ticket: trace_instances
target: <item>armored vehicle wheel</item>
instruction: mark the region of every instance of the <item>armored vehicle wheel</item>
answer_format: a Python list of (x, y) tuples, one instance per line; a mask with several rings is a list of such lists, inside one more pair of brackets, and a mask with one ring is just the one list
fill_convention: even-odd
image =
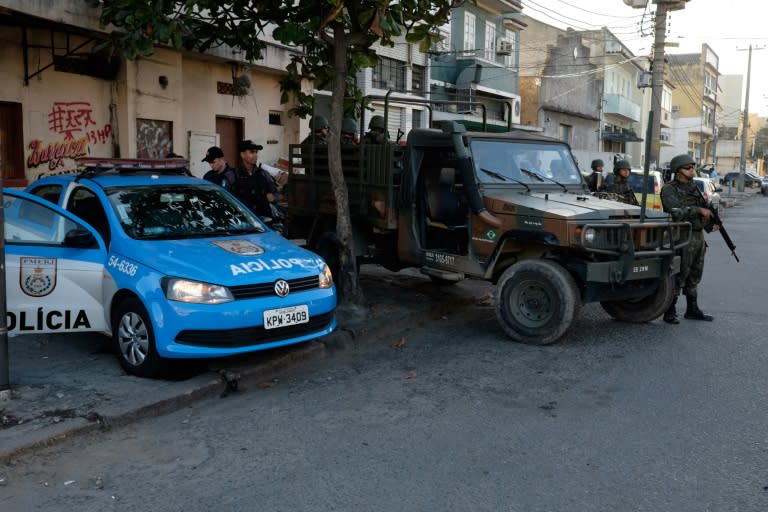
[(637, 299), (632, 299), (617, 301), (604, 301), (600, 304), (606, 312), (617, 320), (626, 322), (637, 323), (642, 323), (651, 321), (662, 315), (670, 305), (674, 297), (676, 290), (674, 276), (669, 276), (661, 281), (658, 287), (651, 295)]
[(566, 270), (555, 262), (544, 260), (531, 260), (514, 264), (503, 273), (496, 288), (496, 316), (507, 335), (515, 341), (537, 345), (547, 345), (555, 342), (567, 331), (581, 306), (580, 297), (574, 280)]

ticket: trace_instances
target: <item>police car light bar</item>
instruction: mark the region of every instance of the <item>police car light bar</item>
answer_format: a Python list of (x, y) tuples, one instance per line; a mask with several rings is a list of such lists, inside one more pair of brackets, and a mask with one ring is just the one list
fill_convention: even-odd
[(182, 158), (162, 159), (138, 159), (116, 158), (84, 157), (74, 159), (79, 167), (93, 167), (123, 169), (176, 169), (187, 166), (187, 160)]
[(92, 175), (110, 172), (122, 173), (141, 172), (149, 172), (169, 174), (179, 174), (190, 175), (187, 160), (182, 158), (160, 159), (137, 159), (98, 157), (81, 157), (75, 159), (76, 163), (82, 170), (81, 175)]

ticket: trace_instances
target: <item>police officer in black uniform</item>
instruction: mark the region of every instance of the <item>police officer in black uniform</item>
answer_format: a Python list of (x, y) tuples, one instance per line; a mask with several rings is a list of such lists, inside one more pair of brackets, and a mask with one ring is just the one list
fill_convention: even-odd
[[(682, 154), (673, 158), (669, 164), (674, 179), (662, 187), (661, 194), (662, 205), (665, 212), (672, 213), (675, 219), (690, 222), (692, 227), (691, 239), (689, 244), (682, 252), (680, 271), (676, 277), (677, 289), (673, 302), (662, 318), (666, 323), (679, 324), (676, 311), (677, 297), (681, 288), (687, 300), (687, 305), (684, 318), (696, 320), (712, 321), (713, 317), (702, 312), (697, 305), (697, 287), (702, 278), (706, 248), (703, 230), (712, 221), (712, 213), (694, 181), (695, 169), (695, 161), (689, 154)], [(711, 229), (715, 231), (720, 227), (714, 224)]]
[(267, 171), (257, 165), (258, 151), (264, 147), (254, 143), (250, 140), (245, 140), (240, 143), (239, 148), (243, 165), (239, 166), (236, 172), (236, 180), (233, 192), (241, 201), (259, 217), (271, 219), (273, 215), (271, 205), (277, 198), (277, 189), (274, 181)]

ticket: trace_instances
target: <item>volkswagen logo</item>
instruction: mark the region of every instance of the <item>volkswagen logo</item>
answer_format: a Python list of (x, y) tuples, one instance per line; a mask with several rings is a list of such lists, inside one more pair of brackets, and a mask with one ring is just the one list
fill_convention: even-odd
[(290, 287), (288, 282), (281, 279), (276, 281), (274, 286), (274, 290), (277, 296), (282, 297), (286, 297), (290, 291)]

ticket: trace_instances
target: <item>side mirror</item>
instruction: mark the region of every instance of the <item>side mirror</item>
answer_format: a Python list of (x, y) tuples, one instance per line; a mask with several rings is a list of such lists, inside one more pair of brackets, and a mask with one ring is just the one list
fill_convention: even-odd
[(98, 244), (95, 238), (90, 231), (80, 228), (69, 230), (65, 235), (64, 244), (65, 247), (82, 248), (91, 248), (98, 247)]

